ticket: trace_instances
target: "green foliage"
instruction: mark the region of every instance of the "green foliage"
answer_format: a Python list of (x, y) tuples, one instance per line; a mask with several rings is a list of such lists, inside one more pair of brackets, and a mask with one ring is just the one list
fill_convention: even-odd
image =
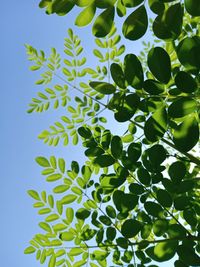
[[(38, 156), (35, 160), (42, 169), (42, 174), (50, 184), (52, 192), (29, 190), (28, 194), (34, 199), (34, 205), (42, 219), (39, 226), (43, 232), (34, 236), (25, 250), (25, 254), (34, 253), (42, 265), (45, 261), (50, 267), (107, 266), (158, 266), (176, 256), (174, 266), (200, 266), (200, 225), (199, 184), (200, 158), (196, 154), (199, 141), (199, 103), (200, 72), (199, 2), (195, 0), (187, 0), (180, 2), (173, 0), (132, 0), (41, 0), (39, 6), (46, 9), (47, 14), (64, 15), (77, 7), (79, 12), (75, 19), (75, 24), (80, 27), (86, 26), (93, 21), (92, 29), (96, 46), (93, 51), (95, 67), (86, 66), (86, 59), (80, 38), (70, 29), (64, 44), (65, 57), (62, 61), (56, 49), (52, 49), (50, 56), (46, 57), (43, 51), (38, 51), (30, 45), (26, 45), (28, 57), (35, 64), (29, 68), (33, 71), (44, 71), (36, 84), (43, 86), (50, 85), (32, 99), (28, 113), (46, 111), (52, 106), (56, 109), (63, 107), (63, 116), (46, 130), (39, 134), (39, 138), (49, 145), (58, 145), (61, 139), (66, 146), (71, 138), (73, 145), (81, 144), (86, 158), (84, 163), (73, 161), (69, 163), (62, 158)], [(150, 24), (150, 29), (156, 39), (152, 42), (143, 42), (143, 49), (138, 57), (133, 52), (123, 56), (125, 48), (114, 24), (118, 15), (123, 20), (121, 32), (127, 40), (134, 41), (144, 36)], [(110, 113), (123, 133), (116, 133), (109, 120)], [(148, 19), (151, 15), (147, 6), (156, 14), (155, 19)]]

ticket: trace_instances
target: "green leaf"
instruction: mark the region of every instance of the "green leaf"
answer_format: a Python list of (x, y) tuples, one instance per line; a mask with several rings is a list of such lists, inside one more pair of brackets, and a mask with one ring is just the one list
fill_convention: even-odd
[(161, 94), (164, 93), (165, 89), (164, 86), (165, 85), (155, 80), (151, 79), (146, 79), (148, 80), (144, 81), (143, 85), (143, 89), (150, 94), (155, 95)]
[(119, 17), (124, 17), (122, 16), (126, 15), (126, 7), (123, 5), (122, 0), (118, 0), (117, 3), (117, 13)]
[(155, 170), (157, 170), (161, 163), (162, 164), (164, 162), (167, 156), (167, 154), (166, 149), (161, 145), (157, 144), (153, 146), (147, 150), (146, 149), (149, 159), (150, 163), (154, 169)]
[(117, 245), (124, 249), (127, 249), (128, 247), (128, 240), (122, 237), (120, 237), (116, 239), (116, 241)]
[(61, 158), (59, 158), (58, 161), (58, 165), (61, 172), (64, 173), (65, 171), (65, 160)]
[(170, 238), (184, 238), (186, 235), (186, 231), (184, 227), (178, 224), (170, 224), (168, 227), (168, 228), (167, 232)]
[(144, 1), (142, 0), (122, 0), (123, 5), (128, 8), (135, 7), (139, 5)]
[(151, 10), (153, 12), (156, 14), (162, 14), (165, 8), (164, 2), (163, 4), (160, 0), (148, 0), (148, 3)]
[(91, 212), (88, 210), (83, 208), (79, 208), (81, 209), (78, 209), (76, 213), (76, 217), (79, 219), (84, 220), (89, 217)]
[(110, 155), (101, 155), (97, 157), (93, 160), (93, 164), (97, 165), (102, 168), (110, 166), (114, 164), (115, 163), (115, 159)]
[(143, 84), (144, 78), (143, 71), (141, 63), (137, 57), (133, 54), (128, 54), (125, 56), (124, 63), (124, 68), (125, 78), (130, 86), (131, 86), (136, 89), (141, 89)]
[(79, 248), (73, 248), (69, 251), (69, 255), (72, 256), (77, 256), (83, 253), (85, 251), (83, 249)]
[(124, 37), (130, 40), (137, 40), (141, 38), (146, 32), (148, 25), (148, 18), (145, 6), (143, 5), (142, 5), (134, 11), (128, 16), (124, 22), (122, 29), (122, 30)]
[(155, 217), (160, 217), (162, 214), (163, 209), (162, 208), (159, 204), (149, 201), (148, 201), (144, 203), (144, 207), (148, 214)]
[(138, 168), (137, 172), (137, 176), (139, 180), (142, 184), (147, 185), (147, 186), (150, 185), (151, 179), (151, 177), (149, 173), (145, 168), (141, 167), (139, 168)]
[(177, 99), (169, 106), (168, 111), (168, 115), (173, 118), (180, 118), (185, 116), (196, 111), (197, 109), (197, 103), (194, 99), (187, 97), (182, 97), (178, 99)]
[(56, 174), (52, 174), (48, 176), (47, 175), (46, 181), (51, 182), (57, 181), (58, 180), (62, 178), (62, 174), (58, 173), (54, 173)]
[(183, 196), (179, 196), (174, 199), (174, 206), (176, 210), (183, 210), (190, 207), (190, 198), (186, 196), (182, 195)]
[(24, 254), (31, 254), (35, 252), (36, 250), (37, 249), (32, 246), (27, 247), (24, 251)]
[(121, 232), (125, 238), (131, 238), (135, 236), (141, 231), (142, 227), (142, 223), (136, 220), (132, 219), (127, 219), (129, 220), (126, 220), (123, 224), (121, 228)]
[(168, 7), (164, 12), (159, 13), (159, 14), (156, 18), (153, 23), (153, 31), (156, 36), (157, 37), (164, 40), (173, 40), (177, 39), (180, 34), (181, 34), (183, 21), (183, 9), (182, 4), (178, 3)]
[(155, 142), (162, 138), (165, 133), (167, 129), (167, 114), (165, 108), (161, 108), (154, 112), (153, 115), (145, 122), (144, 131), (145, 135), (148, 140), (152, 142)]
[(88, 25), (92, 20), (95, 14), (96, 10), (96, 8), (94, 4), (92, 2), (92, 4), (88, 6), (80, 12), (80, 14), (76, 17), (75, 24), (76, 25), (80, 27)]
[(122, 154), (123, 146), (121, 138), (118, 136), (113, 136), (111, 142), (111, 152), (112, 156), (116, 159), (120, 158), (121, 154)]
[(113, 94), (116, 90), (115, 86), (114, 86), (111, 84), (106, 82), (102, 82), (94, 81), (95, 82), (90, 82), (89, 84), (93, 89), (102, 94), (106, 95)]
[(133, 162), (139, 161), (137, 160), (140, 158), (142, 150), (141, 147), (141, 143), (131, 143), (128, 148), (127, 150), (128, 156)]
[(129, 187), (130, 192), (137, 195), (140, 195), (144, 193), (144, 187), (142, 185), (135, 183), (131, 183)]
[(73, 233), (68, 231), (69, 232), (64, 232), (60, 234), (60, 239), (63, 241), (72, 241), (74, 238), (74, 234)]
[(39, 200), (41, 200), (39, 194), (34, 190), (28, 190), (27, 192), (33, 199), (41, 201)]
[(69, 206), (66, 210), (66, 217), (68, 222), (71, 223), (72, 223), (74, 216), (74, 209), (70, 207)]
[(168, 221), (164, 219), (158, 219), (154, 221), (153, 226), (153, 231), (155, 235), (159, 237), (165, 234), (168, 228)]
[(115, 239), (116, 235), (116, 229), (112, 227), (108, 227), (106, 231), (106, 235), (107, 239), (113, 241)]
[(181, 41), (179, 43), (176, 50), (178, 58), (182, 65), (189, 71), (195, 72), (196, 73), (200, 68), (200, 57), (198, 52), (200, 49), (200, 37), (198, 36), (195, 36), (191, 37), (186, 37)]
[(172, 199), (170, 195), (166, 190), (160, 189), (156, 192), (157, 199), (160, 205), (161, 203), (161, 206), (165, 207), (169, 207), (168, 208), (172, 206)]
[(102, 148), (98, 147), (90, 147), (92, 148), (88, 148), (85, 152), (85, 155), (88, 157), (95, 157), (103, 154), (104, 152), (104, 150)]
[(198, 87), (196, 80), (189, 74), (188, 73), (183, 71), (179, 71), (175, 77), (175, 82), (178, 89), (183, 92), (188, 94), (192, 93), (196, 91)]
[(71, 11), (74, 6), (74, 1), (72, 0), (55, 0), (54, 2), (53, 0), (52, 7), (52, 13), (54, 13), (54, 12), (59, 15), (61, 16), (65, 15)]
[(64, 196), (61, 200), (61, 202), (63, 205), (72, 203), (73, 202), (77, 199), (77, 196), (72, 194), (71, 194)]
[[(114, 115), (115, 119), (119, 122), (124, 122), (130, 120), (133, 116), (137, 110), (137, 109), (139, 105), (140, 100), (139, 96), (135, 93), (127, 95), (126, 96), (123, 101), (123, 106), (116, 107), (117, 111)], [(124, 140), (123, 141), (124, 143)]]
[(121, 88), (125, 89), (126, 87), (124, 74), (122, 69), (120, 65), (116, 63), (112, 63), (110, 69), (112, 78), (118, 87), (119, 86)]
[(35, 159), (38, 164), (43, 167), (50, 167), (50, 164), (48, 160), (44, 157), (40, 156), (41, 157), (38, 157)]
[(114, 7), (109, 7), (101, 13), (96, 19), (93, 25), (92, 30), (93, 35), (99, 38), (104, 37), (110, 32), (113, 25), (115, 11)]
[(107, 150), (109, 148), (111, 139), (111, 134), (110, 130), (104, 130), (103, 135), (102, 133), (101, 144), (103, 148), (103, 149)]
[(127, 194), (119, 190), (116, 190), (113, 194), (113, 201), (117, 209), (118, 210), (123, 213), (125, 213), (129, 211), (134, 209), (138, 203), (138, 197), (135, 195), (131, 194)]
[(168, 173), (172, 181), (176, 183), (180, 183), (181, 181), (184, 177), (186, 173), (186, 168), (185, 164), (181, 161), (175, 161), (177, 162), (173, 162), (170, 166), (168, 170)]
[(199, 126), (195, 116), (187, 116), (185, 120), (181, 123), (172, 131), (173, 137), (173, 141), (178, 150), (185, 152), (186, 152), (192, 149), (197, 143), (199, 139)]
[(88, 139), (92, 136), (92, 132), (91, 131), (88, 127), (84, 126), (82, 126), (78, 128), (78, 132), (80, 136), (86, 139)]
[(184, 2), (186, 11), (192, 16), (194, 17), (196, 16), (200, 16), (200, 2), (197, 0), (185, 0)]
[(157, 258), (157, 261), (162, 262), (169, 260), (174, 257), (175, 253), (176, 253), (176, 249), (178, 245), (178, 241), (169, 241), (167, 242), (162, 242), (156, 245), (154, 249), (154, 253)]
[(190, 266), (200, 266), (200, 257), (195, 253), (194, 249), (185, 245), (179, 245), (177, 249), (177, 253), (179, 257), (181, 260), (182, 261), (186, 264)]
[(107, 206), (106, 207), (106, 212), (109, 217), (115, 219), (116, 217), (116, 212), (114, 208), (110, 205), (109, 205)]
[(159, 47), (154, 47), (156, 48), (153, 48), (149, 51), (148, 56), (147, 63), (150, 70), (155, 77), (161, 82), (165, 84), (167, 84), (169, 81), (171, 77), (171, 65), (170, 58), (168, 54), (163, 48)]

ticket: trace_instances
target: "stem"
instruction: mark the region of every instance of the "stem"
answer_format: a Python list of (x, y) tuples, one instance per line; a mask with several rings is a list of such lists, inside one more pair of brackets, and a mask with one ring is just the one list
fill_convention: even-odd
[[(141, 245), (145, 243), (148, 244), (155, 244), (165, 242), (183, 241), (187, 240), (200, 241), (200, 237), (194, 236), (185, 236), (187, 237), (174, 238), (170, 238), (155, 240), (145, 240), (134, 242), (129, 242), (128, 246), (132, 246)], [(87, 245), (88, 250), (89, 249), (100, 248), (118, 247), (118, 245), (116, 244), (107, 244), (109, 245), (104, 244), (100, 244), (98, 245)], [(56, 248), (52, 246), (53, 248), (58, 249), (65, 249), (80, 248), (84, 249), (84, 247), (78, 246), (68, 246), (60, 247)], [(51, 245), (50, 247), (47, 248), (51, 248)]]

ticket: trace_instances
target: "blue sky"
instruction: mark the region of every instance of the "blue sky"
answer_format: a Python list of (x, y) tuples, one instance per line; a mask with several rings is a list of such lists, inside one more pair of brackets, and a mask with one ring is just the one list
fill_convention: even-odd
[[(68, 158), (72, 151), (70, 147), (64, 149), (60, 146), (56, 148), (46, 146), (41, 141), (37, 139), (37, 135), (51, 124), (58, 118), (58, 114), (52, 111), (42, 114), (34, 114), (30, 115), (26, 113), (28, 104), (38, 90), (34, 83), (36, 76), (27, 69), (30, 65), (26, 58), (24, 44), (28, 43), (40, 49), (50, 51), (50, 47), (55, 47), (61, 51), (63, 47), (63, 40), (66, 35), (67, 28), (73, 26), (74, 16), (65, 17), (51, 16), (45, 15), (44, 11), (38, 8), (38, 1), (15, 0), (1, 2), (1, 40), (0, 44), (1, 72), (1, 100), (0, 111), (1, 133), (0, 143), (1, 151), (1, 192), (0, 196), (1, 210), (1, 219), (0, 223), (1, 231), (1, 266), (8, 267), (14, 266), (19, 267), (37, 267), (42, 266), (36, 261), (34, 256), (26, 256), (22, 253), (24, 249), (33, 235), (38, 232), (38, 226), (39, 218), (36, 212), (32, 207), (32, 200), (27, 196), (26, 191), (33, 188), (39, 191), (46, 188), (46, 184), (40, 173), (40, 169), (36, 164), (34, 160), (37, 155), (55, 155)], [(88, 51), (90, 51), (91, 42), (88, 42), (88, 35), (89, 29), (76, 29), (74, 30), (83, 38)], [(73, 149), (73, 156), (70, 161), (79, 155), (78, 147)], [(141, 47), (131, 43), (129, 48), (140, 49)]]

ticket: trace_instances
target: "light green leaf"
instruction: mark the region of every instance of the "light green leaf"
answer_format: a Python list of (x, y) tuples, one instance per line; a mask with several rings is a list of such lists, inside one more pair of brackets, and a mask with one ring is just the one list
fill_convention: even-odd
[(88, 25), (92, 20), (95, 14), (96, 10), (96, 8), (94, 4), (92, 2), (92, 4), (88, 6), (84, 9), (80, 13), (77, 17), (75, 21), (75, 25), (79, 26), (80, 27)]
[(92, 88), (98, 92), (103, 94), (106, 95), (113, 94), (116, 90), (115, 86), (112, 85), (112, 84), (105, 82), (93, 81), (95, 82), (90, 82), (89, 84)]

